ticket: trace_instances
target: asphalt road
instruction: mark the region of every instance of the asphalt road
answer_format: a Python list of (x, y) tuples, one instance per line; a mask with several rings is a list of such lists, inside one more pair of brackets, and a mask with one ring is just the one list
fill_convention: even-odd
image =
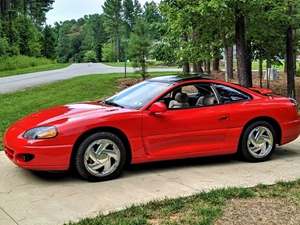
[(99, 183), (89, 183), (67, 174), (37, 174), (17, 168), (0, 151), (0, 225), (59, 225), (69, 221), (75, 221), (81, 218), (95, 216), (99, 213), (104, 213), (121, 209), (130, 205), (143, 203), (153, 200), (186, 196), (216, 188), (231, 187), (250, 187), (259, 184), (272, 184), (278, 181), (292, 181), (300, 178), (300, 138), (293, 143), (277, 149), (272, 160), (264, 163), (249, 163), (237, 161), (227, 157), (206, 159), (198, 159), (167, 162), (136, 166), (127, 169), (122, 177), (116, 180)]
[[(108, 66), (104, 64), (98, 63), (83, 63), (81, 64), (73, 64), (66, 68), (56, 70), (40, 72), (26, 74), (0, 78), (0, 94), (13, 92), (27, 88), (49, 83), (61, 80), (64, 80), (79, 76), (94, 74), (122, 73), (124, 73), (124, 68), (120, 67), (114, 67)], [(147, 71), (152, 72), (171, 72), (180, 71), (179, 69), (173, 68), (151, 68)], [(127, 71), (130, 72), (136, 71), (132, 68), (128, 68)]]

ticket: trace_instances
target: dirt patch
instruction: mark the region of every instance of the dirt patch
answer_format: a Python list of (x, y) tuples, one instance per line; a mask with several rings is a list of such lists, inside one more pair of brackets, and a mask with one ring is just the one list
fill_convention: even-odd
[(161, 215), (156, 218), (152, 218), (147, 221), (149, 223), (147, 224), (154, 225), (171, 224), (180, 224), (181, 217), (182, 218), (185, 216), (181, 213), (174, 213), (176, 214), (172, 214), (167, 216), (161, 216)]
[(141, 78), (121, 78), (123, 79), (119, 79), (118, 82), (118, 88), (121, 90), (125, 89), (133, 85), (143, 81), (143, 79)]
[(253, 199), (235, 199), (229, 201), (224, 209), (224, 212), (222, 217), (216, 221), (215, 225), (279, 225), (300, 225), (300, 209), (299, 205), (297, 205), (285, 199), (267, 199), (255, 198)]

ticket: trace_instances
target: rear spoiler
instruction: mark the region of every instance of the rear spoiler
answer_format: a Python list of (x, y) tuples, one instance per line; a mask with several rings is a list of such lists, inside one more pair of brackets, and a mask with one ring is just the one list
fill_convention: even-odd
[(251, 87), (253, 88), (248, 88), (251, 90), (263, 95), (269, 95), (273, 94), (273, 91), (271, 89), (263, 88), (255, 87)]

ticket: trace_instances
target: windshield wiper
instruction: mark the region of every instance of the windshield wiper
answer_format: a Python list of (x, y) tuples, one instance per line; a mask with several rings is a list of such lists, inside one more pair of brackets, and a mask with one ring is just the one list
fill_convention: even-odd
[(118, 104), (112, 101), (109, 101), (108, 100), (104, 101), (105, 104), (118, 107), (123, 108), (125, 107), (123, 106)]

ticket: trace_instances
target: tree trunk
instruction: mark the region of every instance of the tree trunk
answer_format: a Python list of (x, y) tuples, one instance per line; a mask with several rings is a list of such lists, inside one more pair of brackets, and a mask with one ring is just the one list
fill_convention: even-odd
[(253, 86), (252, 79), (252, 61), (251, 50), (251, 46), (250, 42), (248, 42), (246, 50), (247, 51), (246, 60), (247, 60), (246, 63), (247, 64), (246, 73), (247, 78), (248, 78), (251, 85), (249, 86)]
[(245, 17), (239, 9), (236, 9), (236, 19), (235, 23), (236, 39), (237, 54), (238, 68), (239, 66), (238, 72), (239, 72), (238, 76), (240, 84), (246, 87), (251, 87), (252, 85), (252, 78), (247, 76), (247, 55), (246, 36)]
[[(295, 85), (295, 74), (296, 76), (295, 69), (294, 50), (294, 34), (293, 30), (291, 26), (289, 26), (287, 30), (286, 44), (286, 48), (287, 66), (287, 92), (288, 96), (292, 98), (296, 98)], [(290, 6), (290, 11), (292, 10)]]
[[(190, 65), (188, 61), (186, 60), (184, 60), (183, 63), (183, 73), (185, 74), (190, 73)], [(188, 36), (185, 32), (182, 37), (182, 38), (184, 42), (188, 42)]]
[(259, 73), (260, 87), (263, 87), (263, 81), (262, 83), (263, 77), (263, 61), (260, 57), (259, 62)]
[(197, 63), (193, 63), (192, 66), (194, 74), (195, 73), (197, 73), (198, 68), (197, 67)]
[(210, 60), (206, 60), (208, 61), (205, 61), (205, 72), (209, 74), (211, 73), (211, 64)]
[(188, 62), (184, 62), (186, 63), (183, 63), (183, 73), (185, 74), (190, 73), (190, 66)]
[(203, 63), (201, 61), (197, 63), (197, 72), (202, 73), (204, 72), (202, 66)]
[(267, 84), (267, 88), (270, 88), (270, 70), (272, 66), (270, 61), (268, 60), (267, 59), (266, 68), (266, 72)]
[(220, 59), (221, 58), (217, 57), (215, 59), (214, 57), (213, 64), (213, 71), (215, 72), (219, 72), (220, 70)]
[(284, 72), (287, 73), (287, 59), (285, 55), (284, 68)]
[(231, 46), (225, 46), (225, 58), (226, 70), (227, 78), (230, 79), (234, 79), (233, 72), (233, 47)]

